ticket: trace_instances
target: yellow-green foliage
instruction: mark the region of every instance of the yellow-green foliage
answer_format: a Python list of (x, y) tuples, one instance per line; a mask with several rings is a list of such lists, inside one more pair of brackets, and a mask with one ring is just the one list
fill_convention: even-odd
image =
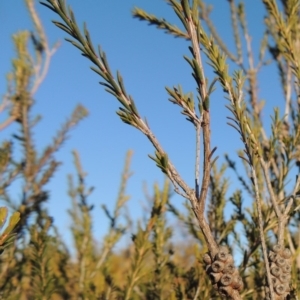
[[(264, 299), (268, 293), (267, 287), (271, 289), (270, 299), (286, 299), (278, 296), (279, 292), (290, 294), (290, 300), (300, 295), (299, 274), (299, 222), (300, 218), (299, 207), (291, 207), (299, 193), (300, 178), (291, 194), (286, 189), (285, 183), (294, 165), (299, 166), (300, 140), (299, 85), (300, 79), (299, 22), (299, 0), (282, 1), (282, 12), (274, 0), (263, 0), (266, 10), (266, 34), (262, 42), (257, 66), (253, 65), (253, 55), (243, 2), (236, 5), (234, 0), (229, 0), (236, 54), (229, 51), (219, 36), (209, 17), (209, 9), (204, 1), (167, 0), (183, 25), (183, 30), (136, 7), (133, 12), (134, 16), (178, 37), (189, 40), (192, 57), (184, 57), (192, 69), (199, 93), (196, 101), (191, 93), (184, 93), (181, 86), (166, 89), (173, 103), (181, 107), (182, 112), (195, 127), (198, 135), (202, 130), (204, 143), (203, 183), (196, 171), (195, 190), (185, 183), (151, 131), (146, 121), (141, 118), (134, 101), (126, 92), (121, 75), (112, 76), (104, 51), (95, 52), (86, 26), (82, 34), (77, 24), (72, 10), (67, 8), (64, 0), (45, 0), (44, 5), (57, 13), (62, 20), (53, 23), (74, 38), (71, 42), (95, 65), (91, 68), (104, 80), (103, 85), (115, 96), (122, 106), (117, 113), (124, 122), (133, 126), (145, 134), (155, 148), (155, 156), (150, 156), (167, 176), (162, 186), (154, 185), (150, 203), (151, 209), (145, 220), (130, 220), (125, 210), (129, 197), (125, 191), (131, 174), (130, 167), (132, 151), (127, 152), (118, 195), (112, 212), (104, 204), (102, 208), (107, 218), (108, 230), (100, 241), (93, 235), (93, 207), (88, 199), (94, 188), (87, 188), (79, 154), (73, 151), (76, 176), (69, 175), (69, 195), (72, 206), (69, 211), (74, 249), (67, 249), (43, 203), (50, 200), (45, 186), (57, 170), (60, 163), (55, 158), (70, 129), (88, 115), (86, 109), (80, 104), (43, 151), (37, 149), (33, 140), (33, 129), (39, 117), (32, 117), (33, 96), (46, 75), (50, 60), (56, 48), (50, 48), (43, 28), (34, 8), (34, 0), (25, 0), (37, 33), (20, 32), (13, 35), (16, 55), (12, 62), (12, 70), (8, 77), (8, 91), (1, 107), (8, 117), (0, 126), (0, 131), (15, 122), (19, 130), (12, 138), (2, 142), (0, 148), (0, 196), (13, 211), (8, 219), (8, 207), (0, 207), (0, 299), (51, 299), (160, 300), (221, 299), (221, 294), (233, 299)], [(218, 80), (227, 96), (230, 124), (239, 134), (244, 147), (239, 153), (245, 170), (238, 169), (230, 156), (225, 156), (226, 163), (219, 168), (212, 157), (216, 149), (210, 149), (210, 134), (205, 127), (209, 122), (210, 102), (209, 98)], [(294, 83), (298, 97), (296, 105), (286, 98), (286, 115), (281, 119), (277, 108), (272, 119), (272, 133), (269, 138), (265, 135), (261, 114), (263, 107), (257, 96), (258, 69), (267, 62), (263, 59), (268, 48), (277, 67), (285, 95)], [(217, 77), (209, 84), (205, 78), (199, 50), (204, 51), (210, 65)], [(8, 189), (18, 177), (22, 201), (18, 204), (10, 198)], [(234, 172), (240, 184), (240, 189), (229, 191), (228, 168)], [(187, 200), (180, 209), (171, 201), (173, 188)], [(122, 238), (131, 236), (131, 242), (116, 252), (116, 245)], [(22, 150), (22, 159), (14, 160), (14, 146), (17, 142)], [(226, 220), (223, 209), (230, 203), (233, 212), (230, 220)], [(230, 289), (219, 280), (225, 275), (231, 279), (232, 272), (236, 281), (230, 281)], [(241, 36), (245, 38), (248, 60), (246, 64), (242, 49)], [(231, 75), (228, 71), (228, 59), (238, 69)], [(245, 195), (254, 201), (249, 207), (245, 207)], [(176, 240), (177, 233), (183, 233), (183, 238)], [(202, 22), (206, 24), (210, 35), (205, 31)], [(29, 42), (33, 43), (33, 51), (29, 51)], [(276, 274), (282, 270), (284, 277)], [(277, 295), (272, 294), (272, 284)], [(276, 237), (278, 244), (272, 245)]]

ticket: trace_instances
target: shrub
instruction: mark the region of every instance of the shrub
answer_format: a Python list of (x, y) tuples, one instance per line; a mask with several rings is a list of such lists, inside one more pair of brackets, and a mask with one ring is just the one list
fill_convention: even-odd
[[(10, 116), (7, 123), (18, 122), (22, 134), (17, 136), (24, 150), (24, 159), (18, 164), (10, 159), (12, 151), (10, 142), (5, 142), (1, 150), (4, 154), (3, 174), (7, 174), (1, 186), (2, 196), (6, 196), (6, 189), (19, 174), (24, 181), (22, 204), (17, 208), (22, 217), (17, 228), (18, 242), (2, 256), (0, 274), (1, 295), (8, 299), (15, 297), (43, 299), (206, 299), (222, 297), (230, 299), (297, 299), (298, 261), (299, 208), (297, 204), (300, 180), (298, 176), (291, 191), (286, 184), (300, 164), (299, 157), (300, 130), (299, 103), (300, 58), (299, 47), (299, 0), (289, 0), (278, 3), (274, 0), (261, 0), (266, 10), (264, 34), (256, 66), (243, 2), (236, 4), (234, 0), (229, 0), (236, 53), (232, 53), (218, 34), (209, 16), (209, 7), (202, 0), (167, 0), (182, 25), (182, 29), (139, 8), (133, 9), (133, 16), (188, 42), (191, 55), (183, 57), (191, 68), (198, 95), (185, 93), (181, 87), (165, 87), (171, 102), (181, 108), (181, 112), (194, 127), (196, 133), (195, 186), (189, 186), (177, 170), (146, 121), (141, 116), (134, 100), (127, 92), (120, 72), (114, 75), (103, 50), (99, 47), (95, 50), (86, 25), (80, 30), (71, 7), (67, 8), (65, 0), (45, 0), (42, 4), (52, 10), (61, 20), (52, 22), (69, 35), (68, 39), (92, 64), (91, 69), (99, 75), (106, 90), (116, 98), (121, 106), (117, 113), (123, 122), (134, 127), (147, 137), (156, 152), (150, 157), (167, 177), (162, 188), (154, 185), (151, 212), (146, 222), (138, 222), (130, 245), (118, 253), (112, 249), (123, 235), (129, 231), (132, 221), (129, 217), (124, 225), (119, 218), (128, 199), (125, 190), (130, 174), (130, 152), (127, 156), (115, 209), (112, 213), (103, 205), (103, 209), (111, 225), (99, 249), (96, 244), (92, 232), (91, 206), (87, 201), (92, 189), (86, 189), (85, 178), (78, 152), (74, 152), (78, 181), (77, 186), (69, 177), (69, 194), (72, 200), (71, 219), (76, 256), (74, 260), (57, 234), (51, 235), (49, 231), (53, 224), (43, 204), (49, 198), (44, 187), (59, 166), (52, 155), (60, 146), (71, 126), (88, 114), (82, 106), (78, 107), (49, 147), (39, 157), (33, 143), (29, 116), (33, 94), (44, 76), (43, 71), (33, 84), (29, 85), (34, 69), (27, 45), (28, 33), (21, 33), (15, 36), (17, 55), (12, 76), (14, 89), (7, 97), (10, 104)], [(216, 162), (215, 149), (211, 147), (210, 117), (211, 113), (210, 99), (218, 83), (223, 89), (229, 114), (228, 123), (240, 136), (243, 147), (239, 152), (244, 171), (231, 156), (225, 155), (226, 164), (219, 166)], [(284, 92), (285, 110), (281, 115), (278, 108), (274, 108), (269, 137), (262, 121), (263, 102), (259, 101), (257, 84), (260, 68), (269, 66), (268, 55), (279, 70), (279, 81)], [(45, 50), (46, 59), (50, 59), (51, 53), (31, 0), (26, 0), (39, 36), (31, 36), (38, 65)], [(166, 216), (166, 211), (173, 213), (189, 234), (183, 244), (172, 241), (173, 231)], [(234, 171), (241, 186), (228, 197), (229, 182), (226, 173), (228, 168)], [(170, 183), (176, 193), (186, 199), (184, 213), (172, 204)], [(203, 62), (203, 53), (216, 76), (213, 80), (207, 79)], [(224, 207), (229, 201), (235, 209), (229, 221), (224, 220)], [(245, 197), (252, 199), (252, 207), (245, 207)], [(36, 223), (32, 225), (27, 218), (35, 213)], [(229, 73), (229, 62), (234, 66), (235, 72)], [(242, 261), (238, 264), (238, 252), (242, 253)], [(26, 233), (30, 236), (30, 244), (26, 242)], [(203, 153), (202, 163), (199, 156)]]

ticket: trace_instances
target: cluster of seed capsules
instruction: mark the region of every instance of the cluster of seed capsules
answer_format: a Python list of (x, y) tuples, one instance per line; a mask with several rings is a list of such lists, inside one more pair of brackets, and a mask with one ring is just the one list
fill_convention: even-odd
[[(271, 277), (273, 283), (273, 287), (276, 298), (276, 300), (282, 300), (286, 298), (290, 291), (290, 287), (289, 285), (291, 277), (291, 252), (288, 248), (284, 248), (282, 245), (277, 244), (273, 246), (273, 251), (269, 251), (269, 261)], [(269, 292), (267, 292), (266, 299), (271, 299)]]
[(235, 293), (242, 291), (244, 285), (241, 277), (237, 269), (234, 265), (233, 257), (229, 252), (228, 247), (224, 246), (220, 246), (217, 254), (213, 258), (207, 253), (204, 255), (203, 260), (206, 265), (206, 271), (209, 276), (214, 288), (219, 292), (221, 296), (231, 296)]

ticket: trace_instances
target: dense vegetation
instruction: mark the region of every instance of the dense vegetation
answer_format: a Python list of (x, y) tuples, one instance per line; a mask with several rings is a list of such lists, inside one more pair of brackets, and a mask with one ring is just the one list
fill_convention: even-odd
[[(181, 87), (166, 87), (171, 102), (180, 107), (184, 115), (196, 131), (195, 186), (190, 187), (181, 176), (145, 120), (140, 115), (134, 100), (127, 92), (120, 72), (114, 75), (101, 48), (95, 49), (86, 26), (81, 31), (71, 8), (67, 8), (64, 0), (45, 0), (42, 4), (52, 10), (58, 19), (54, 24), (68, 34), (68, 39), (92, 64), (91, 69), (101, 77), (101, 84), (119, 101), (121, 108), (116, 112), (122, 121), (134, 127), (146, 136), (155, 149), (155, 154), (150, 157), (167, 177), (162, 187), (154, 185), (151, 200), (151, 212), (146, 220), (132, 220), (124, 213), (127, 200), (126, 187), (130, 174), (131, 151), (127, 154), (121, 179), (118, 197), (113, 211), (102, 205), (110, 228), (100, 243), (93, 235), (92, 205), (89, 200), (92, 189), (85, 185), (85, 175), (78, 152), (73, 152), (76, 177), (69, 176), (69, 194), (72, 205), (69, 214), (72, 220), (71, 229), (75, 249), (68, 249), (56, 229), (45, 205), (50, 200), (46, 185), (55, 174), (60, 163), (55, 158), (55, 154), (61, 147), (71, 129), (87, 116), (87, 110), (79, 105), (45, 149), (41, 152), (34, 143), (33, 132), (38, 120), (32, 113), (34, 95), (45, 78), (52, 56), (57, 49), (49, 47), (43, 27), (34, 7), (34, 0), (25, 0), (35, 27), (35, 33), (25, 31), (16, 33), (13, 37), (16, 52), (8, 78), (8, 89), (2, 100), (1, 112), (8, 117), (0, 125), (2, 132), (14, 122), (20, 129), (0, 145), (0, 167), (1, 171), (0, 190), (1, 199), (14, 211), (6, 225), (7, 208), (0, 209), (0, 224), (5, 227), (0, 238), (0, 299), (218, 299), (222, 297), (230, 299), (297, 299), (300, 289), (298, 285), (300, 264), (299, 220), (298, 201), (300, 177), (297, 177), (291, 191), (286, 184), (300, 165), (300, 5), (298, 0), (262, 0), (266, 10), (264, 34), (259, 54), (253, 51), (243, 3), (229, 0), (236, 53), (230, 52), (209, 18), (210, 8), (201, 0), (166, 0), (180, 20), (182, 26), (177, 26), (137, 8), (133, 9), (133, 16), (154, 25), (172, 35), (189, 41), (190, 56), (183, 57), (190, 66), (197, 93), (195, 98), (192, 93), (184, 93)], [(211, 147), (210, 114), (210, 96), (219, 83), (227, 102), (229, 125), (239, 133), (244, 148), (239, 151), (244, 170), (239, 169), (232, 157), (225, 156), (226, 164), (219, 165)], [(260, 69), (272, 63), (277, 66), (279, 83), (282, 87), (284, 98), (284, 113), (274, 107), (270, 136), (263, 125), (262, 114), (264, 106), (258, 95), (257, 84)], [(183, 242), (172, 239), (173, 230), (166, 212), (171, 212), (188, 234)], [(234, 171), (241, 187), (228, 196), (229, 181), (226, 175), (227, 168)], [(19, 204), (12, 199), (7, 189), (18, 180), (21, 198)], [(114, 246), (134, 228), (131, 242), (121, 251), (115, 251)], [(173, 191), (181, 195), (185, 202), (182, 210), (173, 204), (171, 197)], [(229, 222), (224, 218), (224, 207), (229, 202), (233, 205), (234, 211)], [(217, 77), (210, 82), (205, 75), (205, 68), (212, 68)], [(15, 150), (19, 146), (22, 150), (22, 158), (15, 159)], [(227, 69), (229, 62), (235, 70), (231, 75)], [(244, 204), (245, 198), (253, 200), (247, 208)], [(204, 54), (210, 64), (203, 66)]]

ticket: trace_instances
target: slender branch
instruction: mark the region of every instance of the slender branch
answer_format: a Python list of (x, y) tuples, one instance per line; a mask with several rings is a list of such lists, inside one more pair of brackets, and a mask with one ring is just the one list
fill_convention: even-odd
[[(202, 122), (201, 124), (203, 132), (203, 143), (204, 147), (203, 150), (204, 154), (203, 161), (203, 175), (200, 194), (197, 200), (197, 204), (192, 200), (192, 208), (196, 216), (202, 231), (208, 244), (208, 247), (213, 256), (217, 254), (218, 248), (217, 243), (214, 238), (212, 234), (211, 230), (204, 216), (205, 207), (206, 201), (210, 180), (210, 172), (211, 168), (210, 157), (211, 152), (210, 147), (210, 120), (209, 107), (203, 108), (202, 117)], [(201, 58), (199, 41), (198, 38), (197, 29), (190, 15), (186, 19), (188, 27), (188, 32), (190, 36), (191, 40), (194, 57), (200, 69), (201, 74), (199, 79), (198, 86), (200, 97), (204, 102), (207, 98), (206, 84), (204, 70)]]
[[(203, 152), (204, 150), (203, 176), (200, 195), (199, 194), (198, 200), (200, 204), (200, 210), (204, 215), (205, 203), (208, 190), (210, 178), (210, 157), (209, 159), (210, 151), (210, 117), (208, 108), (203, 110), (202, 118), (203, 140), (204, 147)], [(203, 79), (205, 78), (204, 69), (202, 63), (200, 52), (200, 48), (199, 43), (195, 26), (191, 18), (187, 20), (189, 28), (189, 33), (191, 37), (192, 46), (194, 53), (195, 58), (202, 74), (200, 75)], [(206, 88), (206, 84), (205, 80), (201, 80), (203, 81), (199, 83), (199, 91), (201, 99), (206, 99), (207, 95)]]
[(201, 1), (199, 4), (199, 5), (201, 9), (200, 17), (206, 23), (209, 30), (216, 42), (222, 50), (232, 61), (237, 62), (240, 60), (234, 56), (228, 49), (226, 45), (225, 45), (220, 37), (217, 32), (213, 24), (209, 18), (207, 8), (206, 8), (204, 3)]
[(271, 184), (271, 181), (268, 170), (268, 166), (266, 162), (265, 162), (263, 158), (260, 158), (260, 162), (263, 172), (268, 190), (273, 207), (274, 210), (278, 219), (280, 218), (282, 214), (279, 208), (276, 197), (275, 196), (273, 188)]
[(5, 121), (0, 124), (0, 131), (1, 131), (7, 127), (13, 122), (17, 119), (16, 118), (15, 116), (10, 116), (10, 117), (5, 120)]
[(296, 197), (296, 194), (299, 188), (300, 184), (300, 177), (298, 174), (296, 181), (296, 183), (294, 187), (292, 195), (295, 197)]
[(9, 103), (9, 95), (7, 94), (3, 96), (3, 100), (0, 105), (0, 113), (1, 113), (8, 107)]
[(200, 162), (200, 148), (201, 130), (201, 126), (199, 125), (197, 125), (196, 130), (196, 154), (195, 171), (195, 193), (197, 198), (199, 198), (200, 194), (199, 195), (200, 174), (199, 170)]
[[(177, 183), (179, 187), (183, 190), (188, 197), (193, 194), (192, 190), (190, 188), (181, 177), (177, 171), (175, 167), (169, 159), (168, 162), (168, 168), (170, 172), (171, 173), (168, 173), (173, 181)], [(147, 124), (146, 124), (140, 117), (139, 122), (141, 126), (139, 129), (143, 132), (150, 141), (154, 147), (160, 154), (164, 154), (166, 153), (153, 133)], [(194, 198), (193, 196), (191, 199)]]
[(196, 292), (193, 298), (193, 300), (197, 300), (199, 296), (200, 292), (200, 283), (199, 281), (199, 286), (198, 284)]
[(239, 16), (239, 20), (244, 34), (244, 36), (246, 43), (247, 56), (248, 60), (249, 68), (247, 71), (248, 78), (249, 80), (251, 101), (251, 105), (255, 114), (260, 121), (260, 109), (258, 105), (257, 86), (257, 70), (254, 65), (254, 61), (253, 52), (251, 41), (252, 39), (250, 35), (249, 34), (247, 25), (246, 21), (246, 17), (243, 9), (241, 9), (238, 15)]
[(236, 7), (234, 0), (229, 0), (231, 16), (231, 20), (232, 24), (233, 32), (235, 43), (237, 50), (237, 55), (236, 62), (238, 65), (242, 65), (243, 60), (243, 56), (241, 42), (238, 25), (238, 23)]
[(291, 91), (292, 79), (292, 71), (291, 67), (287, 62), (286, 66), (287, 70), (286, 69), (286, 73), (285, 92), (285, 110), (284, 121), (287, 123), (285, 124), (289, 124), (289, 120), (291, 103), (291, 97), (292, 89)]
[(270, 290), (271, 300), (275, 300), (275, 298), (273, 286), (268, 259), (267, 248), (264, 234), (264, 230), (262, 212), (261, 200), (259, 194), (257, 178), (254, 166), (252, 164), (251, 166), (251, 170), (254, 183), (255, 195), (257, 207), (258, 216), (259, 220), (259, 229), (261, 242), (263, 253), (264, 261), (267, 275), (268, 283)]
[[(54, 54), (60, 44), (56, 44), (52, 49), (50, 49), (44, 29), (36, 11), (34, 5), (34, 0), (25, 0), (28, 9), (33, 22), (38, 33), (39, 41), (35, 41), (39, 44), (39, 49), (37, 49), (37, 61), (34, 68), (36, 77), (33, 86), (31, 90), (31, 94), (34, 95), (45, 78), (48, 72), (51, 60), (51, 58)], [(40, 59), (43, 51), (45, 54), (44, 61)]]
[[(5, 121), (0, 124), (0, 131), (1, 131), (7, 127), (13, 122), (16, 120), (16, 116), (14, 115), (10, 115)], [(9, 95), (7, 94), (3, 96), (3, 100), (0, 105), (0, 113), (5, 112), (3, 111), (9, 107)]]

